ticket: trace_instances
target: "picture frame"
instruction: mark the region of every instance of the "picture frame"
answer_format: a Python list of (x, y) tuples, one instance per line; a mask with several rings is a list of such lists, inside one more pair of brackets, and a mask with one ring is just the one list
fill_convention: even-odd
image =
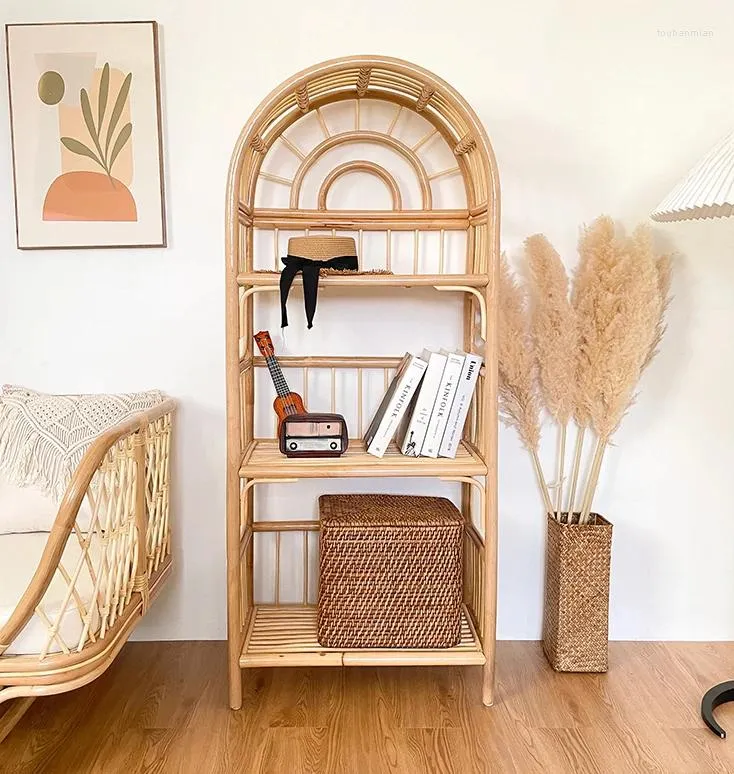
[(151, 21), (7, 24), (5, 28), (15, 203), (16, 236), (18, 249), (151, 248), (167, 246), (158, 23)]

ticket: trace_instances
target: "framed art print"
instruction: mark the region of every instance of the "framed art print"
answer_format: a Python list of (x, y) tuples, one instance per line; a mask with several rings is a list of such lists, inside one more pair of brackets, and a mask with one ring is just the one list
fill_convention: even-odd
[(19, 248), (165, 247), (166, 237), (157, 24), (153, 22), (6, 25), (6, 36), (15, 192), (17, 241)]

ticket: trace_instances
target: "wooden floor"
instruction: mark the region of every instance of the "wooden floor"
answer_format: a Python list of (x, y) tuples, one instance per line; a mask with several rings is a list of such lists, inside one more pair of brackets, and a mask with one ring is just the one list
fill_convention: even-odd
[(721, 741), (704, 728), (698, 714), (701, 695), (712, 683), (734, 678), (734, 644), (614, 643), (611, 648), (611, 670), (608, 675), (560, 675), (546, 665), (537, 643), (499, 643), (498, 662), (498, 705), (489, 709), (480, 705), (480, 667), (259, 669), (244, 672), (245, 703), (241, 712), (228, 711), (224, 644), (220, 643), (129, 643), (109, 671), (95, 683), (70, 694), (38, 700), (0, 748), (0, 772), (87, 774), (175, 772), (202, 774), (222, 772), (324, 773), (504, 772), (556, 774), (627, 773), (693, 774), (734, 772), (734, 704), (720, 707), (717, 718), (732, 732), (731, 740)]

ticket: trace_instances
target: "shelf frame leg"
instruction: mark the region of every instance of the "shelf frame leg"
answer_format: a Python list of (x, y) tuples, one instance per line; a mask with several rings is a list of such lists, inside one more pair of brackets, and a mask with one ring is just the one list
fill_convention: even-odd
[(496, 626), (497, 588), (497, 525), (495, 505), (496, 499), (496, 487), (489, 485), (489, 476), (484, 508), (485, 531), (484, 542), (485, 559), (484, 630), (482, 634), (482, 645), (486, 660), (483, 669), (482, 692), (482, 703), (488, 707), (493, 705), (495, 701)]
[(241, 619), (239, 561), (239, 489), (240, 485), (239, 474), (243, 445), (240, 420), (241, 402), (240, 379), (240, 299), (236, 278), (241, 266), (239, 251), (241, 234), (238, 219), (228, 216), (226, 236), (226, 286), (225, 303), (226, 307), (227, 417), (226, 529), (227, 581), (227, 653), (229, 705), (233, 709), (239, 709), (242, 704), (242, 675), (239, 666), (238, 645), (240, 641)]
[(495, 680), (497, 601), (498, 510), (498, 428), (497, 424), (498, 402), (498, 367), (497, 294), (499, 274), (499, 209), (497, 204), (486, 225), (478, 227), (485, 232), (480, 233), (476, 249), (479, 265), (486, 268), (489, 282), (482, 290), (483, 301), (480, 305), (485, 331), (485, 380), (481, 415), (480, 444), (487, 467), (483, 508), (485, 576), (483, 647), (486, 661), (483, 668), (482, 701), (485, 706), (492, 706), (495, 701)]

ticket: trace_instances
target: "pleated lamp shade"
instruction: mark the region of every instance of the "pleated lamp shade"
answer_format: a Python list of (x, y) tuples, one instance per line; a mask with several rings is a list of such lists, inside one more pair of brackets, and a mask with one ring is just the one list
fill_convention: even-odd
[(650, 216), (655, 221), (674, 221), (723, 217), (734, 214), (734, 132), (726, 137), (707, 154), (670, 193)]

